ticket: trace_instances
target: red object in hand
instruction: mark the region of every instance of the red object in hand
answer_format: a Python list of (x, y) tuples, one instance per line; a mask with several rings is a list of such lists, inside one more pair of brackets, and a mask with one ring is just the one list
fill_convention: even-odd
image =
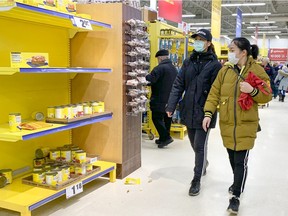
[[(249, 83), (252, 87), (256, 88), (262, 92), (266, 95), (270, 94), (264, 88), (265, 85), (269, 87), (270, 92), (272, 92), (271, 88), (268, 86), (266, 82), (261, 79), (252, 72), (250, 71), (245, 81)], [(252, 97), (250, 94), (241, 92), (238, 102), (238, 103), (242, 109), (243, 110), (248, 110), (252, 107), (254, 102)]]

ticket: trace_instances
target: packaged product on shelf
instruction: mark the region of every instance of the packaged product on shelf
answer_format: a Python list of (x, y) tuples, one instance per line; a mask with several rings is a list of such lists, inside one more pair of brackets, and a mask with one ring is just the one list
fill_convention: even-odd
[[(45, 0), (43, 1), (44, 5), (43, 3), (43, 8), (50, 10), (56, 11), (57, 9), (58, 11), (57, 4), (57, 0)], [(37, 6), (40, 7), (40, 5)]]
[(78, 103), (77, 106), (77, 117), (80, 117), (84, 115), (83, 104), (82, 103)]
[(58, 181), (58, 177), (57, 179), (58, 175), (57, 172), (49, 172), (45, 174), (45, 181), (47, 185), (56, 186)]
[(50, 152), (50, 159), (56, 161), (56, 160), (60, 160), (61, 154), (60, 155), (60, 150), (56, 149), (51, 149)]
[(0, 0), (0, 7), (6, 7), (13, 6), (15, 2), (13, 1), (15, 0)]
[(77, 105), (73, 104), (72, 107), (72, 118), (77, 118), (78, 114), (78, 112)]
[(31, 116), (33, 120), (42, 121), (44, 118), (44, 114), (41, 112), (36, 111), (32, 113)]
[(93, 113), (99, 113), (104, 112), (105, 108), (104, 102), (100, 101), (98, 102), (94, 102), (92, 103), (92, 107)]
[(67, 181), (70, 177), (70, 166), (68, 165), (63, 165), (65, 166), (61, 166), (62, 170), (62, 179), (63, 181)]
[(60, 149), (61, 161), (70, 162), (72, 161), (71, 150), (68, 148), (62, 148)]
[(64, 119), (65, 118), (64, 113), (64, 107), (62, 106), (56, 106), (55, 109), (55, 118), (60, 119)]
[(86, 172), (89, 172), (93, 170), (93, 165), (91, 164), (87, 164), (86, 167)]
[(72, 119), (72, 106), (68, 105), (65, 105), (63, 110), (64, 118), (65, 119)]
[(40, 53), (22, 52), (11, 52), (11, 56), (10, 54), (11, 60), (11, 67), (18, 68), (35, 68), (40, 67), (42, 68), (49, 67), (49, 57), (48, 53)]
[(80, 148), (78, 147), (72, 147), (71, 150), (71, 157), (73, 162), (77, 161), (76, 160), (76, 152), (80, 150)]
[(0, 176), (0, 188), (3, 188), (7, 183), (7, 178), (5, 176), (1, 175)]
[(75, 167), (75, 174), (78, 175), (85, 175), (86, 173), (86, 166), (82, 166), (80, 167)]
[(12, 182), (12, 169), (1, 169), (0, 172), (0, 177), (1, 175), (6, 177), (7, 181), (7, 184), (11, 184)]
[(84, 115), (88, 115), (92, 114), (92, 108), (89, 104), (85, 104), (84, 106), (83, 104), (83, 111)]
[(79, 150), (75, 152), (75, 161), (76, 163), (80, 163), (81, 164), (86, 162), (86, 152), (82, 150)]
[(75, 166), (74, 165), (70, 165), (70, 174), (75, 174)]
[(47, 109), (47, 117), (50, 118), (55, 118), (55, 107), (53, 106), (49, 106)]
[(34, 167), (41, 167), (45, 164), (45, 160), (46, 161), (44, 157), (42, 158), (37, 158), (33, 160), (33, 163)]
[(76, 14), (76, 6), (77, 2), (75, 2), (72, 0), (58, 0), (57, 3), (57, 9), (61, 12)]
[(49, 156), (50, 148), (48, 147), (43, 147), (36, 149), (35, 153), (35, 157), (38, 158), (42, 158), (47, 157)]
[(57, 183), (61, 183), (63, 181), (62, 174), (62, 168), (58, 167), (55, 168), (50, 171), (52, 172), (56, 172), (57, 174)]
[(44, 2), (41, 0), (23, 0), (23, 3), (26, 4), (34, 6), (41, 7), (43, 8), (44, 6)]
[(9, 116), (9, 128), (10, 132), (17, 132), (21, 130), (20, 128), (21, 120), (21, 114), (19, 113), (10, 113)]
[(45, 171), (41, 170), (37, 171), (34, 171), (32, 174), (32, 176), (33, 182), (43, 184), (45, 183)]

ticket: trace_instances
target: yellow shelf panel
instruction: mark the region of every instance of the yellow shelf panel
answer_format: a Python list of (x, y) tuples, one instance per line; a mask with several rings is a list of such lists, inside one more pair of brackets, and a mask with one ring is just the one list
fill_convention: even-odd
[(108, 68), (86, 68), (80, 67), (68, 68), (62, 67), (58, 68), (54, 67), (48, 68), (18, 68), (4, 67), (0, 67), (0, 75), (12, 75), (16, 73), (30, 74), (33, 73), (43, 74), (48, 73), (105, 73), (112, 72), (112, 69)]
[[(79, 28), (73, 25), (72, 21), (76, 16), (69, 14), (64, 13), (50, 10), (21, 3), (16, 2), (14, 7), (7, 7), (4, 9), (0, 9), (0, 17), (7, 18), (24, 20), (26, 21), (40, 23), (47, 25), (49, 25), (61, 27), (69, 29), (73, 29), (79, 31), (79, 32), (84, 31), (90, 31), (88, 30), (83, 28)], [(109, 24), (104, 23), (92, 20), (89, 20), (94, 31), (95, 30), (102, 30), (111, 28), (113, 27)], [(84, 18), (78, 17), (82, 19)]]
[[(0, 190), (0, 207), (3, 208), (21, 212), (27, 215), (30, 215), (27, 212), (31, 211), (59, 197), (66, 194), (66, 188), (61, 189), (57, 191), (54, 190), (31, 186), (30, 185), (22, 184), (22, 178), (18, 178), (14, 180), (12, 184), (6, 186)], [(101, 167), (101, 170), (86, 177), (81, 180), (84, 185), (110, 172), (110, 182), (114, 182), (116, 177), (116, 164), (111, 162), (98, 161), (93, 164)]]
[(16, 142), (17, 141), (23, 140), (27, 140), (59, 132), (87, 125), (92, 124), (110, 119), (112, 118), (112, 113), (110, 112), (105, 112), (103, 113), (99, 113), (99, 115), (83, 120), (66, 124), (55, 124), (53, 123), (51, 127), (47, 128), (40, 129), (34, 130), (24, 130), (17, 132), (11, 132), (10, 133), (8, 124), (6, 124), (0, 125), (0, 141)]

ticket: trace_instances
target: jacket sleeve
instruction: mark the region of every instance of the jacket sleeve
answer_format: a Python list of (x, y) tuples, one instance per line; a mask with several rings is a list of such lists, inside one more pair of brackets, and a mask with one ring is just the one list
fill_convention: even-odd
[(223, 76), (225, 76), (225, 72), (227, 72), (228, 67), (223, 67), (219, 72), (216, 78), (213, 83), (209, 93), (204, 107), (205, 117), (209, 117), (212, 118), (212, 115), (215, 113), (220, 100), (220, 92), (223, 79)]
[(217, 76), (217, 75), (219, 71), (222, 67), (221, 63), (217, 62), (217, 64), (216, 64), (211, 76), (211, 85), (212, 85)]
[(166, 109), (167, 112), (174, 112), (179, 101), (185, 89), (185, 73), (187, 69), (188, 65), (184, 63), (181, 69), (177, 75), (172, 87), (168, 101), (168, 103)]
[(258, 89), (254, 89), (250, 94), (255, 102), (260, 103), (267, 103), (272, 100), (272, 91), (270, 85), (271, 87), (270, 81), (271, 81), (269, 77), (265, 71), (260, 65), (257, 69), (256, 75), (261, 79), (267, 83), (264, 85), (263, 86), (264, 89), (268, 94), (263, 93), (262, 91)]
[(161, 70), (159, 70), (159, 67), (155, 67), (151, 72), (152, 73), (150, 73), (146, 76), (146, 80), (150, 82), (151, 84), (152, 85), (156, 83), (157, 83), (158, 80), (161, 76)]

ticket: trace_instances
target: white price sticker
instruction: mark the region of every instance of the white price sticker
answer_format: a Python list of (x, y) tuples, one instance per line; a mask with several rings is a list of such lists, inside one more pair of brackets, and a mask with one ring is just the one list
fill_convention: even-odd
[(68, 199), (82, 192), (83, 192), (83, 186), (82, 182), (79, 182), (79, 183), (72, 185), (66, 188), (66, 199)]
[(89, 20), (78, 17), (71, 16), (70, 18), (72, 22), (73, 25), (78, 27), (79, 28), (87, 29), (89, 30), (93, 30), (93, 29)]

